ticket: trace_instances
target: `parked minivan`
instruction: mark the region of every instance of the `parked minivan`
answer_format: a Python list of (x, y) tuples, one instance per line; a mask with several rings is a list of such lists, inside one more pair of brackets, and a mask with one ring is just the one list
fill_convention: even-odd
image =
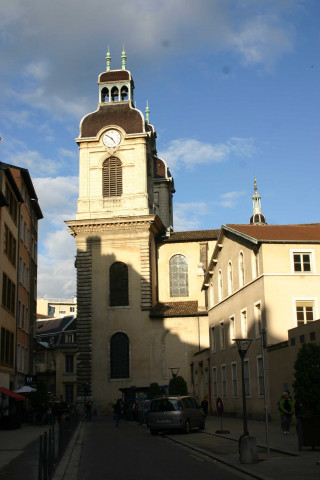
[(188, 434), (192, 428), (205, 429), (205, 416), (203, 410), (197, 403), (194, 397), (190, 396), (169, 396), (167, 397), (161, 397), (151, 400), (149, 405), (148, 424), (151, 434), (154, 435), (161, 431), (179, 429)]

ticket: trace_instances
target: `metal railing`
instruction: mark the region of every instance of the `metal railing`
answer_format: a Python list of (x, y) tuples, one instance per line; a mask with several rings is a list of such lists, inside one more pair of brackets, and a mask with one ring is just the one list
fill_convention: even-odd
[(55, 425), (49, 427), (49, 431), (40, 436), (39, 447), (38, 478), (38, 480), (48, 480), (52, 479), (56, 468), (60, 460), (63, 455), (72, 435), (76, 428), (79, 422), (79, 414), (75, 413), (57, 423), (57, 429)]

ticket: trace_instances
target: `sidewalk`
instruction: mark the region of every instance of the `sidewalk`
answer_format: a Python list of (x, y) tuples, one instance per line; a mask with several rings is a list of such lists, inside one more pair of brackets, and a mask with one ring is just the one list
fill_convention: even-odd
[[(39, 442), (40, 435), (49, 429), (48, 425), (43, 426), (37, 425), (29, 425), (23, 424), (20, 429), (6, 430), (0, 430), (0, 479), (13, 480), (20, 478), (28, 479), (28, 472), (37, 471), (38, 464)], [(20, 471), (22, 475), (21, 478), (17, 476)]]
[(267, 458), (266, 441), (266, 429), (265, 422), (248, 420), (248, 427), (249, 435), (255, 437), (258, 448), (258, 463), (246, 465), (239, 462), (239, 439), (243, 432), (243, 423), (241, 419), (227, 418), (222, 418), (222, 430), (231, 432), (227, 434), (217, 434), (216, 430), (221, 430), (220, 418), (209, 416), (206, 421), (205, 435), (175, 436), (174, 440), (196, 450), (255, 478), (263, 480), (276, 480), (280, 479), (301, 480), (305, 478), (311, 480), (320, 478), (320, 449), (314, 451), (309, 447), (305, 447), (300, 452), (298, 446), (298, 438), (294, 424), (289, 435), (285, 435), (281, 432), (280, 423), (268, 423), (270, 454), (269, 459)]

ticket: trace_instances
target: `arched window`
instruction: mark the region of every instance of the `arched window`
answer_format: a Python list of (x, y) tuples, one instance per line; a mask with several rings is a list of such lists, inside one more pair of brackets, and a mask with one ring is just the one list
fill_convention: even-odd
[(258, 275), (258, 255), (256, 251), (252, 251), (251, 257), (252, 269), (252, 278), (255, 279)]
[(243, 252), (240, 252), (239, 255), (239, 288), (242, 288), (244, 285), (245, 278), (244, 265), (244, 256)]
[(188, 285), (188, 265), (186, 257), (182, 255), (178, 254), (171, 257), (169, 264), (170, 286), (170, 297), (184, 297), (189, 296)]
[(126, 264), (122, 262), (116, 262), (111, 265), (109, 272), (110, 300), (110, 306), (129, 306), (128, 278), (128, 268)]
[(121, 101), (124, 101), (128, 99), (128, 88), (125, 86), (124, 85), (121, 89)]
[(113, 87), (111, 90), (111, 98), (112, 102), (117, 102), (119, 99), (119, 91), (117, 87)]
[(127, 335), (119, 332), (115, 334), (111, 337), (110, 344), (110, 377), (115, 379), (118, 378), (129, 378), (129, 340)]
[(122, 164), (119, 158), (111, 157), (103, 162), (103, 197), (113, 197), (122, 195)]
[(231, 261), (229, 261), (228, 266), (228, 293), (229, 295), (233, 293), (233, 272), (232, 265)]
[(222, 300), (223, 290), (223, 283), (222, 272), (223, 271), (219, 270), (218, 275), (218, 300), (220, 301)]
[(108, 102), (109, 100), (109, 91), (107, 87), (104, 87), (101, 91), (101, 102)]

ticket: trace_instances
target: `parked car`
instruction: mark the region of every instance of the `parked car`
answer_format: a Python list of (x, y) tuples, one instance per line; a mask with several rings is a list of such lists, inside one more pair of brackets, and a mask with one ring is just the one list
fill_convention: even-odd
[(156, 398), (150, 401), (148, 419), (148, 424), (151, 434), (154, 435), (161, 431), (178, 429), (176, 430), (181, 430), (185, 433), (189, 433), (191, 429), (196, 428), (201, 429), (205, 429), (205, 416), (203, 410), (197, 403), (194, 397), (190, 396), (170, 396), (166, 397)]

